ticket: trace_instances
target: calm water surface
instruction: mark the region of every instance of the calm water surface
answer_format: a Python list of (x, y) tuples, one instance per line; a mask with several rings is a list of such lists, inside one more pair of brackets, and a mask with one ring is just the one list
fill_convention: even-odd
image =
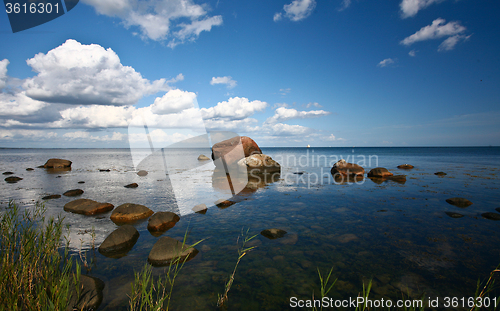
[[(333, 266), (333, 274), (338, 280), (330, 297), (337, 299), (355, 298), (366, 280), (373, 279), (372, 299), (399, 298), (402, 291), (415, 298), (421, 297), (422, 293), (431, 297), (469, 297), (475, 293), (477, 279), (486, 277), (500, 262), (500, 223), (482, 218), (482, 213), (495, 211), (500, 205), (499, 187), (500, 147), (484, 148), (262, 148), (264, 152), (282, 164), (281, 179), (261, 184), (236, 198), (238, 203), (226, 208), (210, 207), (206, 214), (190, 214), (183, 216), (176, 226), (163, 234), (181, 240), (185, 232), (189, 232), (188, 243), (206, 239), (197, 247), (201, 252), (185, 265), (176, 281), (172, 302), (173, 310), (216, 310), (217, 294), (222, 292), (238, 256), (236, 240), (243, 230), (258, 235), (248, 246), (258, 246), (241, 260), (229, 297), (229, 310), (290, 310), (289, 298), (307, 299), (319, 291), (317, 269), (325, 273)], [(11, 171), (24, 179), (14, 184), (0, 183), (0, 204), (2, 211), (11, 198), (27, 208), (46, 195), (59, 194), (78, 187), (86, 192), (80, 197), (119, 205), (125, 203), (143, 204), (155, 211), (169, 210), (179, 212), (164, 166), (157, 160), (145, 161), (143, 167), (150, 173), (144, 177), (137, 176), (129, 149), (0, 149), (0, 171)], [(138, 242), (125, 258), (109, 259), (95, 252), (94, 265), (89, 274), (105, 281), (104, 298), (99, 310), (118, 310), (126, 305), (134, 270), (138, 271), (146, 264), (149, 251), (157, 239), (146, 230), (147, 221), (134, 224), (141, 234)], [(89, 228), (95, 228), (97, 246), (117, 227), (109, 218), (110, 213), (98, 216), (85, 216), (63, 212), (63, 205), (75, 198), (64, 197), (46, 202), (48, 215), (62, 215), (69, 226), (72, 251), (83, 249), (91, 256)], [(329, 172), (332, 164), (341, 158), (363, 165), (366, 171), (377, 166), (385, 167), (395, 174), (407, 175), (406, 183), (387, 182), (377, 183), (369, 179), (355, 183), (337, 183)], [(37, 167), (50, 158), (62, 158), (73, 161), (72, 171), (52, 173)], [(205, 167), (203, 176), (195, 180), (197, 196), (212, 191), (211, 170)], [(197, 165), (197, 157), (203, 150), (183, 150), (181, 163), (168, 163), (170, 171), (178, 165)], [(270, 240), (259, 234), (266, 228), (280, 228), (288, 232), (282, 239)], [(465, 197), (474, 204), (464, 209), (448, 204), (445, 200), (452, 197)], [(411, 163), (416, 168), (408, 171), (398, 170), (396, 165)], [(464, 217), (456, 219), (445, 215), (446, 211), (462, 213)], [(127, 189), (122, 186), (135, 182), (140, 186), (135, 189)], [(164, 268), (154, 268), (154, 274), (163, 274)], [(439, 171), (447, 172), (443, 178), (433, 174)], [(35, 171), (25, 171), (30, 166)], [(99, 169), (111, 169), (100, 173)]]

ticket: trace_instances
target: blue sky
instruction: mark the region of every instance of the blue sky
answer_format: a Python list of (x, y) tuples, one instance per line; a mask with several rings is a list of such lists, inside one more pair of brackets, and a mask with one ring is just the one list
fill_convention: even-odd
[(209, 131), (225, 130), (252, 137), (261, 146), (447, 146), (500, 145), (500, 2), (492, 0), (407, 0), (387, 1), (347, 0), (223, 1), (164, 0), (150, 1), (126, 0), (81, 0), (75, 8), (57, 19), (25, 31), (12, 33), (6, 13), (0, 12), (0, 147), (127, 147), (138, 139), (130, 127), (147, 123), (157, 144), (165, 145)]

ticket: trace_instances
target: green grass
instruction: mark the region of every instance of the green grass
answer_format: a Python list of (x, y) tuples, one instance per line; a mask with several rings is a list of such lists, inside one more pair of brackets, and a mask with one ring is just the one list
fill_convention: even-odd
[(1, 215), (0, 228), (0, 310), (65, 310), (73, 294), (79, 295), (77, 290), (79, 282), (80, 268), (77, 262), (75, 272), (73, 272), (73, 263), (66, 250), (62, 256), (59, 250), (63, 229), (62, 218), (55, 219), (51, 218), (46, 221), (44, 214), (46, 210), (43, 204), (37, 203), (32, 210), (27, 209), (21, 214), (17, 205), (11, 201), (7, 210)]
[(131, 285), (131, 294), (129, 297), (129, 310), (132, 311), (146, 310), (151, 311), (168, 311), (170, 306), (170, 302), (175, 281), (176, 278), (187, 260), (189, 256), (186, 256), (183, 260), (181, 253), (187, 249), (195, 247), (204, 240), (201, 240), (188, 247), (185, 247), (188, 234), (188, 230), (186, 230), (183, 240), (182, 245), (178, 250), (176, 257), (168, 266), (164, 271), (164, 274), (159, 276), (155, 281), (152, 272), (152, 267), (148, 264), (145, 265), (140, 272), (134, 272), (134, 280)]

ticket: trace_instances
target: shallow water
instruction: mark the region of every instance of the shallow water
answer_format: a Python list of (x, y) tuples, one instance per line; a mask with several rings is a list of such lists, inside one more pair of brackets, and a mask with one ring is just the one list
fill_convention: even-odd
[[(482, 213), (495, 211), (500, 205), (499, 186), (500, 148), (262, 148), (264, 152), (282, 164), (281, 179), (261, 186), (238, 197), (238, 203), (226, 208), (210, 207), (206, 214), (184, 214), (176, 226), (163, 234), (181, 240), (185, 232), (189, 231), (188, 244), (204, 239), (197, 247), (201, 252), (185, 265), (176, 280), (172, 302), (173, 310), (199, 310), (216, 309), (217, 294), (222, 292), (238, 257), (236, 241), (242, 230), (259, 235), (248, 244), (257, 247), (242, 258), (229, 294), (228, 310), (289, 310), (289, 298), (308, 299), (319, 292), (318, 268), (323, 274), (333, 267), (333, 276), (339, 279), (329, 297), (337, 299), (355, 298), (362, 289), (362, 283), (373, 278), (372, 298), (398, 298), (402, 291), (414, 298), (425, 297), (469, 297), (475, 293), (477, 279), (486, 277), (500, 262), (500, 222), (481, 218)], [(1, 207), (6, 207), (10, 198), (28, 207), (45, 195), (61, 193), (78, 187), (86, 192), (81, 197), (114, 204), (133, 203), (146, 205), (154, 211), (167, 210), (179, 212), (163, 161), (152, 158), (142, 166), (150, 173), (144, 177), (136, 175), (129, 149), (0, 149), (0, 171), (11, 171), (24, 179), (14, 184), (0, 183)], [(157, 239), (148, 232), (145, 221), (134, 224), (140, 233), (138, 242), (125, 258), (115, 259), (106, 258), (95, 251), (95, 265), (89, 273), (105, 281), (104, 299), (99, 310), (114, 310), (126, 305), (134, 270), (138, 271), (146, 264), (149, 251)], [(49, 215), (62, 215), (70, 226), (71, 247), (75, 251), (91, 247), (89, 229), (95, 227), (97, 247), (117, 226), (108, 219), (110, 213), (91, 217), (63, 212), (63, 205), (75, 198), (63, 197), (45, 202)], [(386, 181), (379, 184), (369, 179), (352, 183), (339, 183), (332, 178), (329, 168), (340, 158), (363, 165), (366, 171), (377, 166), (385, 167), (395, 174), (407, 175), (406, 184)], [(228, 194), (212, 187), (211, 170), (206, 167), (201, 174), (188, 175), (196, 186), (196, 191), (188, 192), (200, 199)], [(50, 158), (63, 158), (73, 161), (72, 170), (53, 173), (37, 167)], [(199, 165), (196, 159), (202, 150), (187, 151), (179, 153), (181, 161), (177, 163), (170, 158), (167, 171), (171, 173), (178, 167)], [(270, 240), (258, 233), (266, 228), (280, 228), (288, 232), (282, 239)], [(449, 204), (445, 200), (452, 197), (465, 197), (474, 204), (462, 209)], [(408, 162), (416, 167), (411, 170), (400, 170), (395, 167)], [(445, 215), (446, 211), (462, 213), (464, 217), (455, 219)], [(122, 186), (134, 182), (140, 185), (135, 189), (127, 189)], [(442, 178), (433, 174), (442, 170), (448, 174)], [(164, 268), (153, 268), (156, 274), (163, 273)], [(35, 171), (25, 171), (30, 166)], [(111, 169), (101, 173), (99, 169)]]

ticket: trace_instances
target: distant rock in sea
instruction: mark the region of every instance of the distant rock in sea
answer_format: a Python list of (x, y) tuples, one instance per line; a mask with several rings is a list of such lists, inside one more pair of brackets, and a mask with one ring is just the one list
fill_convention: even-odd
[(264, 154), (253, 154), (238, 161), (237, 163), (240, 168), (247, 169), (248, 173), (257, 174), (267, 173), (280, 172), (281, 168), (279, 163), (274, 160), (269, 156)]
[(452, 198), (446, 199), (446, 202), (450, 204), (454, 205), (458, 207), (463, 208), (467, 207), (473, 204), (472, 202), (464, 198), (454, 197), (456, 198)]
[(144, 219), (154, 214), (155, 213), (144, 205), (129, 203), (125, 203), (115, 208), (113, 212), (110, 217), (111, 220), (116, 223), (123, 223), (134, 222), (138, 220)]
[(198, 158), (199, 161), (203, 161), (210, 160), (210, 158), (202, 154), (198, 157)]
[(124, 225), (119, 227), (110, 234), (101, 244), (98, 249), (99, 253), (100, 253), (107, 257), (115, 258), (119, 258), (125, 256), (133, 247), (136, 243), (140, 235), (138, 231), (131, 225)]
[(70, 168), (72, 163), (71, 161), (63, 159), (59, 159), (53, 158), (51, 159), (50, 159), (42, 166), (45, 168), (59, 169), (64, 168)]
[(50, 195), (42, 197), (42, 200), (46, 200), (55, 199), (61, 198), (61, 195), (59, 194), (53, 194), (55, 195)]
[(377, 167), (372, 169), (371, 169), (367, 176), (368, 177), (385, 178), (383, 177), (393, 176), (393, 173), (389, 172), (386, 168), (381, 167)]
[(358, 164), (348, 163), (343, 159), (341, 159), (332, 166), (331, 173), (333, 176), (338, 175), (346, 177), (353, 176), (363, 176), (365, 171), (364, 171), (363, 167), (359, 166)]
[(73, 190), (69, 190), (63, 193), (63, 195), (68, 196), (77, 196), (82, 194), (85, 192), (81, 189), (71, 189)]
[(136, 183), (132, 183), (127, 185), (123, 186), (126, 188), (137, 188), (138, 186), (138, 184)]
[(180, 219), (180, 217), (176, 214), (172, 212), (167, 211), (165, 212), (157, 212), (150, 217), (147, 228), (150, 231), (165, 231), (175, 226), (175, 225)]
[(287, 232), (285, 230), (274, 228), (270, 229), (266, 229), (262, 231), (261, 230), (261, 235), (262, 235), (269, 239), (275, 239), (283, 237)]
[(144, 170), (141, 170), (137, 172), (137, 175), (140, 176), (144, 176), (148, 175), (148, 172)]
[(481, 216), (487, 219), (494, 220), (496, 221), (500, 220), (500, 214), (492, 212), (489, 212), (481, 214)]
[(16, 176), (10, 176), (12, 177), (8, 177), (4, 179), (7, 183), (16, 183), (21, 180), (24, 179)]
[(192, 209), (195, 213), (204, 214), (206, 214), (207, 210), (207, 206), (204, 204), (199, 204), (192, 208)]
[(397, 168), (400, 169), (407, 169), (405, 170), (413, 169), (414, 167), (413, 165), (407, 164), (401, 164), (403, 165), (398, 165)]
[(64, 205), (64, 210), (69, 212), (86, 215), (93, 215), (107, 212), (113, 209), (115, 207), (109, 203), (102, 203), (98, 202), (88, 199), (78, 199), (68, 203)]
[(169, 237), (162, 237), (154, 244), (150, 252), (148, 257), (148, 261), (154, 266), (163, 266), (170, 265), (176, 258), (180, 258), (181, 262), (187, 261), (193, 258), (200, 252), (196, 249), (187, 245), (186, 245), (179, 241)]

